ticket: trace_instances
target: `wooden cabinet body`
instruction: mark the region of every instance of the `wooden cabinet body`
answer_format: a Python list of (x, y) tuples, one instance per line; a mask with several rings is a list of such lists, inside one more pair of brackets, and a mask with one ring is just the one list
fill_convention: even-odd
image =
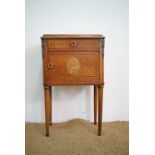
[(75, 85), (94, 85), (94, 122), (96, 125), (97, 115), (97, 102), (98, 104), (98, 135), (101, 135), (102, 115), (102, 98), (103, 94), (104, 76), (104, 37), (101, 35), (54, 35), (50, 34), (48, 35), (44, 35), (41, 37), (42, 41), (42, 45), (43, 67), (43, 74), (45, 94), (45, 105), (46, 127), (46, 135), (49, 136), (49, 124), (52, 124), (52, 96), (51, 92), (52, 90), (52, 86), (57, 86), (62, 85), (60, 86)]

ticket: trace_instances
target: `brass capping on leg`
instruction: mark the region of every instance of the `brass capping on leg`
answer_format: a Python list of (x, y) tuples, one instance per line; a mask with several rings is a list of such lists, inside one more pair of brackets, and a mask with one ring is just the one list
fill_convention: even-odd
[(44, 89), (49, 89), (51, 87), (47, 86), (44, 86)]
[(103, 85), (99, 85), (99, 88), (103, 88), (104, 86)]
[(105, 82), (102, 84), (104, 85), (100, 85), (97, 87), (102, 88), (103, 88), (105, 84)]

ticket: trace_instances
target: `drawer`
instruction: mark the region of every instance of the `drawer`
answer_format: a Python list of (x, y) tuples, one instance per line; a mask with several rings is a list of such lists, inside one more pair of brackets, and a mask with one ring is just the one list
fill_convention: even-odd
[(74, 50), (72, 49), (77, 50), (99, 50), (100, 48), (100, 43), (99, 39), (49, 39), (51, 40), (46, 40), (47, 44), (47, 48), (50, 49), (55, 49), (53, 50), (59, 49), (61, 49), (66, 50), (64, 49), (70, 50)]
[(64, 52), (66, 53), (53, 53), (49, 55), (47, 56), (49, 57), (44, 57), (44, 84), (47, 85), (65, 84), (66, 83), (73, 84), (85, 82), (87, 83), (91, 82), (91, 83), (99, 81), (99, 54), (98, 52), (78, 53)]

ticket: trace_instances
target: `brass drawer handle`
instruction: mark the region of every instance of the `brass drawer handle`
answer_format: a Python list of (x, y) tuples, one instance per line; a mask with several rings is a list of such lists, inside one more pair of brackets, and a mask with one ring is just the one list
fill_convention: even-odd
[(48, 68), (51, 69), (55, 66), (51, 63), (49, 65), (48, 63)]
[(72, 41), (71, 44), (72, 47), (75, 47), (77, 45), (76, 42), (77, 41)]

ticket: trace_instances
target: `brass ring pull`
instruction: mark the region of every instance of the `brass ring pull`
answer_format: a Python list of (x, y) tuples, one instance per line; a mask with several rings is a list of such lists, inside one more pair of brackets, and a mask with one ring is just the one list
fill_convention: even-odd
[(71, 46), (75, 47), (76, 45), (76, 41), (72, 41), (71, 44)]
[(52, 69), (54, 65), (51, 63), (49, 65), (48, 63), (48, 68), (51, 69)]

